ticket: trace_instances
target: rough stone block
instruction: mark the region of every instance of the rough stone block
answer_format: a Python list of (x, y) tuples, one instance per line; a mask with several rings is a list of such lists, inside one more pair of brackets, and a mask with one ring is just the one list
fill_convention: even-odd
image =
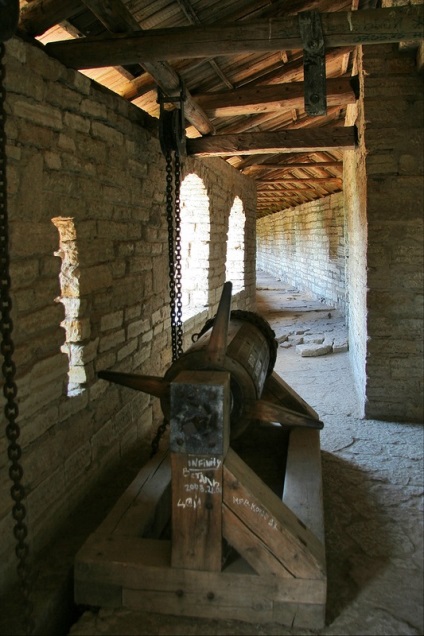
[(302, 344), (296, 346), (296, 352), (300, 354), (303, 357), (316, 357), (326, 355), (332, 351), (332, 345), (323, 343), (321, 344), (314, 344)]

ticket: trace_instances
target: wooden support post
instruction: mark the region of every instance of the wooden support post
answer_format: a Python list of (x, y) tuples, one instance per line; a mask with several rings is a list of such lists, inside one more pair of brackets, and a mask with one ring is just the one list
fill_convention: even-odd
[(184, 371), (171, 384), (171, 418), (170, 437), (172, 484), (172, 567), (208, 571), (220, 571), (222, 564), (222, 498), (223, 464), (229, 444), (230, 377), (228, 372)]

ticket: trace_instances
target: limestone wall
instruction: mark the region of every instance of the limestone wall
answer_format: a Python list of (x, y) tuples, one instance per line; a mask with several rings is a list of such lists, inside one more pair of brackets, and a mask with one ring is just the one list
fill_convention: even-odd
[(345, 281), (346, 241), (345, 219), (342, 194), (337, 194), (264, 217), (257, 222), (257, 267), (303, 290), (309, 290), (318, 298), (322, 298), (345, 311), (347, 303)]
[(417, 72), (414, 53), (400, 52), (397, 45), (363, 46), (363, 76), (364, 141), (366, 150), (368, 247), (367, 254), (367, 335), (365, 416), (372, 418), (405, 421), (422, 421), (423, 417), (423, 230), (424, 97), (423, 76)]
[[(35, 554), (47, 543), (97, 479), (124, 458), (159, 422), (160, 411), (157, 399), (97, 379), (96, 374), (101, 368), (162, 375), (171, 361), (167, 260), (167, 233), (165, 207), (165, 164), (157, 137), (157, 123), (130, 104), (45, 55), (41, 49), (14, 38), (6, 44), (7, 176), (15, 353), (24, 482), (26, 488), (30, 547)], [(218, 158), (200, 162), (190, 158), (185, 164), (183, 178), (194, 172), (202, 182), (209, 201), (210, 229), (208, 258), (214, 272), (207, 279), (207, 294), (202, 313), (192, 317), (186, 327), (185, 344), (190, 342), (190, 334), (204, 324), (204, 320), (215, 313), (226, 270), (226, 241), (230, 211), (237, 196), (241, 199), (245, 215), (245, 285), (234, 300), (237, 308), (254, 308), (255, 263), (255, 184)], [(2, 588), (10, 582), (15, 566), (4, 419), (2, 414), (0, 512)]]

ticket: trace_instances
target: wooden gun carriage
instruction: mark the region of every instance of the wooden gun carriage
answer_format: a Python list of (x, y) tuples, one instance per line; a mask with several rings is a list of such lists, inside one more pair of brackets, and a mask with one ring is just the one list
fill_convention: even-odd
[(290, 626), (318, 628), (325, 624), (326, 582), (319, 431), (322, 425), (316, 413), (273, 371), (276, 344), (271, 330), (246, 312), (231, 312), (231, 283), (225, 283), (216, 318), (202, 332), (197, 342), (172, 365), (163, 378), (102, 371), (98, 376), (158, 396), (170, 424), (169, 449), (154, 456), (142, 469), (94, 534), (90, 536), (77, 555), (75, 565), (75, 599), (78, 604), (106, 607), (117, 607), (196, 617), (235, 619), (255, 623), (278, 622)]

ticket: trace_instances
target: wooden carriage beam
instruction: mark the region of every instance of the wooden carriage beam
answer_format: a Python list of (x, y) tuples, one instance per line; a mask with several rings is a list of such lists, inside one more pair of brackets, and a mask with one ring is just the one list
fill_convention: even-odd
[[(303, 49), (297, 15), (284, 18), (261, 20), (232, 25), (194, 26), (171, 29), (157, 29), (129, 34), (86, 38), (50, 43), (46, 45), (47, 51), (71, 68), (80, 69), (130, 64), (140, 62), (190, 58), (284, 50)], [(358, 11), (322, 13), (321, 20), (326, 47), (398, 42), (404, 40), (423, 39), (424, 5), (398, 7)]]
[(282, 153), (324, 151), (355, 149), (356, 127), (339, 127), (341, 128), (294, 129), (272, 132), (267, 132), (220, 135), (187, 140), (187, 154), (203, 157), (243, 155), (270, 153)]
[[(224, 92), (195, 95), (196, 102), (206, 111), (209, 116), (218, 117), (236, 116), (296, 108), (304, 108), (304, 101), (305, 87), (304, 82), (290, 82), (267, 86), (261, 85), (249, 88), (245, 88)], [(356, 103), (356, 95), (350, 78), (327, 79), (326, 86), (327, 105), (332, 106)]]

